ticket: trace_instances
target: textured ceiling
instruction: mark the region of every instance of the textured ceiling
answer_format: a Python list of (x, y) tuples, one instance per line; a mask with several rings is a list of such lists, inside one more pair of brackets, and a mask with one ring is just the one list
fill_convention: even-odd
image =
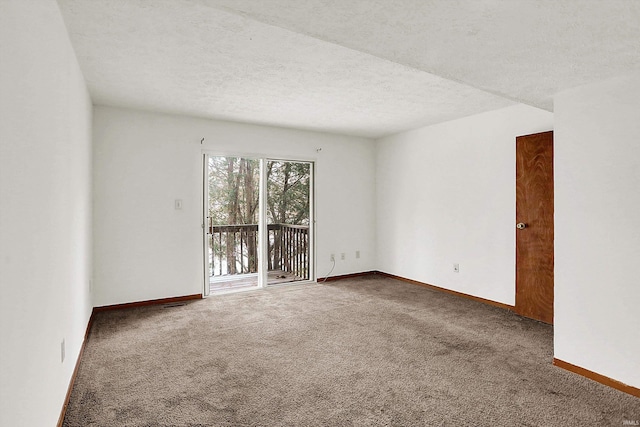
[(544, 0), (165, 0), (58, 0), (73, 44), (95, 103), (206, 117), (376, 137), (507, 106), (519, 102), (552, 110), (552, 97), (557, 91), (640, 68), (640, 1)]
[(544, 109), (552, 110), (552, 96), (560, 90), (599, 80), (640, 68), (640, 1), (634, 0), (339, 0), (199, 0), (203, 4), (223, 8), (265, 22), (365, 52)]

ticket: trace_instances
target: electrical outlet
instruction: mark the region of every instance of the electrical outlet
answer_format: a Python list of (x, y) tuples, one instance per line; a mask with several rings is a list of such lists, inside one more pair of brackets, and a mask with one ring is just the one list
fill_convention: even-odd
[(360, 252), (358, 249), (355, 253), (356, 260), (357, 259), (361, 258), (360, 257)]
[(61, 348), (60, 346), (61, 352), (61, 363), (63, 363), (65, 359), (65, 340), (63, 339), (61, 343)]
[(345, 253), (341, 253), (341, 260), (345, 260), (346, 259), (346, 255)]
[(331, 254), (330, 257), (330, 262), (335, 262), (335, 254)]
[(455, 273), (459, 273), (460, 270), (459, 265), (458, 263), (454, 263), (453, 266), (453, 270)]

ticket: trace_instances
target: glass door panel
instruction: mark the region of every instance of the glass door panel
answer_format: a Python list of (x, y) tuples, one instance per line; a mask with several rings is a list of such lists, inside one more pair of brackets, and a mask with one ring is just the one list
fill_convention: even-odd
[(260, 161), (256, 159), (216, 156), (206, 156), (205, 186), (206, 246), (208, 269), (207, 279), (210, 293), (258, 286), (258, 255), (259, 191)]
[(267, 262), (268, 266), (267, 285), (307, 280), (311, 279), (311, 235), (310, 231), (311, 219), (311, 190), (312, 172), (311, 163), (277, 160), (266, 160), (266, 213), (268, 237)]

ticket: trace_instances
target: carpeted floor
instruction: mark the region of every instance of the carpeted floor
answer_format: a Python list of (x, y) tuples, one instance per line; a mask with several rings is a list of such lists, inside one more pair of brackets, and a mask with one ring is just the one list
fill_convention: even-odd
[(640, 420), (639, 399), (552, 366), (552, 328), (501, 309), (380, 276), (371, 276), (322, 284), (282, 287), (247, 293), (218, 296), (175, 307), (156, 306), (99, 313), (95, 317), (65, 419), (64, 426), (469, 426), (621, 426), (625, 420)]

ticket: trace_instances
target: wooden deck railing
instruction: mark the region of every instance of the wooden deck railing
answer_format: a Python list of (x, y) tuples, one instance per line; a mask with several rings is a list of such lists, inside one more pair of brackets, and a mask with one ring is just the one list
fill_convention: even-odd
[[(258, 224), (241, 224), (239, 225), (214, 225), (209, 228), (212, 268), (211, 275), (216, 276), (254, 273), (258, 272)], [(268, 255), (268, 271), (278, 270), (292, 274), (301, 279), (309, 279), (309, 226), (283, 224), (268, 224), (268, 238), (269, 242)]]

